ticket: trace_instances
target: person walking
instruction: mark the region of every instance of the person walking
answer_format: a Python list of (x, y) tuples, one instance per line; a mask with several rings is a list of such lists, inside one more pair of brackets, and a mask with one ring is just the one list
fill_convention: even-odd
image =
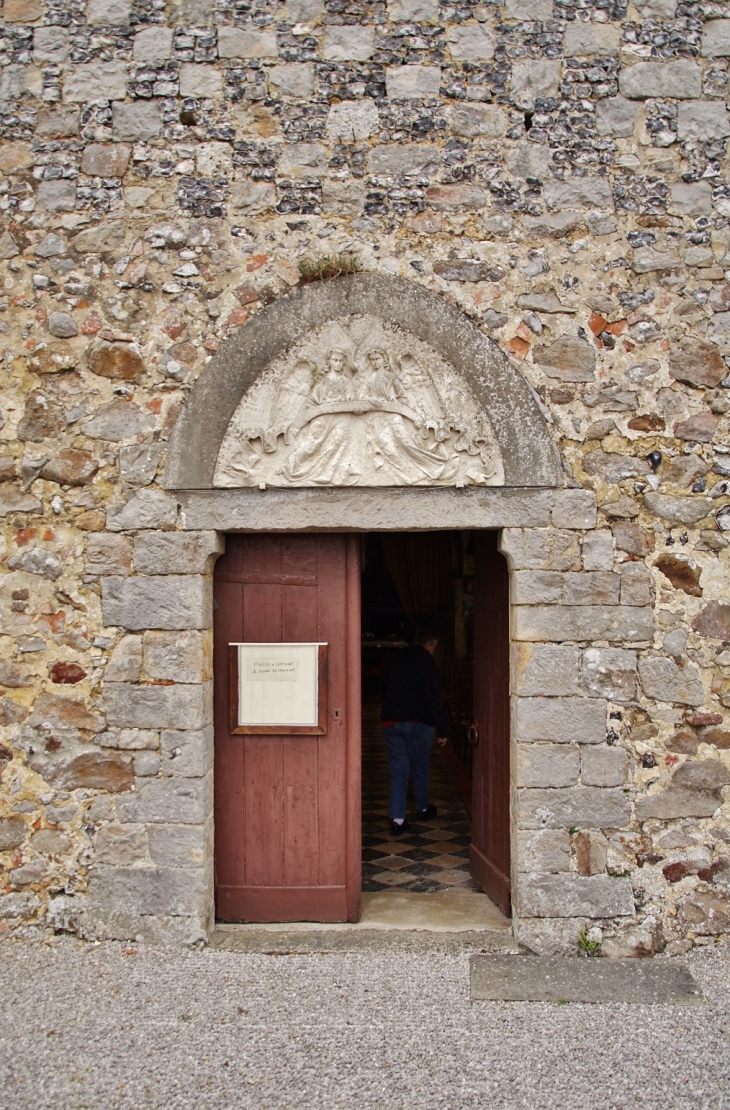
[(434, 656), (438, 643), (438, 633), (430, 626), (416, 629), (412, 645), (392, 654), (388, 664), (381, 715), (381, 724), (387, 752), (390, 783), (389, 808), (392, 835), (399, 836), (410, 828), (406, 818), (407, 791), (409, 776), (412, 771), (417, 816), (420, 821), (428, 821), (437, 816), (437, 807), (429, 803), (430, 759), (435, 739), (442, 748), (448, 742), (449, 728), (442, 701), (440, 675)]

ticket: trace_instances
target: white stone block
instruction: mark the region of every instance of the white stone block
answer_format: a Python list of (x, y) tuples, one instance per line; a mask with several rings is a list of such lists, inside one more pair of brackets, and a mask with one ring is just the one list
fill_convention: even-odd
[(162, 732), (161, 739), (163, 758), (163, 770), (165, 775), (189, 778), (199, 778), (209, 774), (213, 765), (213, 755), (214, 731), (212, 725), (200, 730), (166, 730)]
[(439, 17), (438, 0), (388, 0), (387, 9), (390, 22), (427, 23), (437, 22)]
[(368, 159), (368, 169), (373, 175), (386, 176), (402, 174), (413, 174), (422, 175), (435, 173), (440, 165), (440, 152), (437, 146), (425, 144), (394, 144), (390, 146), (376, 146), (370, 152)]
[(520, 787), (548, 787), (557, 788), (570, 786), (578, 783), (580, 768), (580, 757), (577, 745), (571, 744), (539, 743), (522, 744), (518, 742), (515, 753), (515, 786)]
[(622, 786), (627, 782), (629, 766), (628, 755), (622, 747), (601, 745), (581, 747), (581, 780), (584, 785), (600, 787), (615, 787)]
[(558, 96), (561, 73), (561, 62), (557, 60), (534, 60), (514, 63), (512, 69), (511, 94), (519, 108), (534, 109), (536, 99), (544, 99)]
[(656, 98), (681, 99), (698, 99), (701, 95), (701, 72), (698, 64), (688, 59), (681, 59), (674, 61), (653, 61), (639, 62), (619, 71), (619, 89), (622, 95), (633, 100)]
[(513, 850), (514, 864), (519, 873), (532, 872), (553, 873), (567, 872), (571, 871), (571, 849), (570, 836), (567, 830), (553, 829), (544, 830), (519, 830), (513, 840)]
[(447, 35), (447, 39), (452, 59), (456, 61), (474, 61), (491, 60), (494, 56), (495, 43), (493, 33), (488, 27), (476, 23), (474, 24), (463, 24), (452, 28)]
[(121, 728), (199, 730), (212, 723), (212, 683), (161, 685), (137, 685), (121, 683), (105, 684), (104, 695), (107, 711), (107, 719), (110, 725)]
[(523, 742), (542, 741), (553, 741), (559, 743), (602, 743), (606, 738), (607, 701), (597, 698), (564, 697), (520, 697), (515, 700), (514, 727), (516, 739)]
[(610, 135), (618, 137), (630, 137), (633, 133), (637, 109), (637, 105), (624, 97), (618, 96), (599, 100), (596, 107), (596, 127), (599, 135)]
[(343, 141), (347, 142), (362, 141), (377, 133), (379, 126), (379, 115), (377, 107), (374, 101), (370, 99), (354, 101), (344, 101), (331, 107), (327, 119), (327, 131), (330, 141)]
[(730, 57), (730, 19), (713, 19), (704, 24), (702, 38), (702, 45), (701, 52), (703, 57)]
[(439, 67), (422, 65), (406, 65), (398, 67), (386, 69), (386, 86), (387, 96), (391, 99), (430, 99), (438, 96), (440, 91), (441, 71)]
[(131, 630), (205, 628), (210, 626), (212, 614), (211, 580), (200, 576), (172, 575), (162, 577), (138, 575), (130, 578), (110, 577), (102, 579), (102, 612), (104, 625), (127, 628)]
[(638, 643), (652, 641), (654, 629), (650, 607), (620, 606), (576, 606), (547, 606), (517, 607), (515, 611), (514, 634), (517, 640), (557, 642), (567, 641), (588, 642), (595, 640)]
[(578, 676), (580, 652), (577, 647), (563, 645), (541, 644), (523, 644), (514, 645), (514, 693), (522, 697), (539, 696), (569, 696), (578, 694)]
[(613, 545), (613, 535), (607, 528), (587, 534), (583, 539), (582, 546), (583, 570), (588, 571), (609, 571), (613, 569), (614, 552)]
[(619, 53), (621, 37), (621, 30), (618, 24), (577, 21), (566, 24), (563, 53), (565, 57), (616, 57)]
[(177, 522), (178, 508), (177, 501), (161, 490), (142, 489), (137, 493), (123, 506), (111, 505), (107, 510), (107, 527), (110, 532), (129, 531), (144, 529), (173, 529)]
[(69, 46), (69, 34), (67, 29), (55, 26), (33, 28), (33, 58), (36, 63), (43, 62), (50, 62), (56, 64), (64, 62), (68, 56)]
[(161, 574), (165, 575), (206, 574), (211, 572), (216, 558), (224, 550), (225, 542), (224, 538), (220, 533), (208, 532), (162, 533), (149, 532), (137, 536), (134, 541), (134, 566), (137, 574)]
[(88, 24), (105, 26), (114, 25), (129, 25), (131, 14), (131, 0), (88, 0), (86, 19)]
[[(314, 66), (310, 63), (289, 63), (268, 69), (267, 76), (272, 95), (286, 96), (297, 98), (306, 98), (311, 97), (314, 91)], [(361, 101), (357, 107), (362, 107)]]
[(201, 98), (214, 98), (221, 93), (223, 81), (223, 74), (218, 69), (211, 65), (188, 63), (183, 63), (180, 68), (180, 95), (184, 97)]
[[(568, 489), (554, 493), (551, 515), (551, 521), (554, 527), (571, 529), (591, 529), (595, 527), (597, 516), (596, 500), (595, 493), (591, 490)], [(601, 202), (597, 200), (593, 203), (597, 205)], [(551, 187), (547, 185), (545, 192)]]
[(630, 880), (626, 878), (615, 878), (605, 875), (584, 876), (576, 875), (548, 875), (523, 878), (515, 890), (515, 908), (520, 917), (586, 917), (590, 919), (598, 919), (633, 915), (635, 911), (633, 892)]
[(121, 61), (95, 61), (65, 68), (63, 76), (63, 99), (67, 102), (90, 103), (100, 99), (117, 100), (124, 100), (127, 92), (127, 66)]
[(514, 572), (511, 576), (511, 590), (512, 602), (517, 605), (546, 604), (557, 604), (561, 601), (563, 578), (561, 572), (524, 570)]
[(324, 39), (323, 54), (324, 59), (328, 61), (367, 61), (374, 52), (374, 28), (364, 26), (330, 26), (325, 33)]
[(219, 26), (218, 31), (218, 51), (220, 59), (253, 59), (278, 57), (278, 47), (276, 34), (273, 30), (256, 31), (230, 26)]
[(135, 61), (147, 63), (152, 62), (164, 62), (171, 58), (173, 33), (171, 28), (157, 25), (146, 28), (135, 35), (133, 45), (133, 56)]
[(677, 126), (677, 136), (680, 141), (690, 140), (713, 141), (725, 138), (730, 134), (730, 122), (724, 101), (688, 101), (678, 105)]
[(581, 671), (581, 690), (590, 697), (600, 697), (623, 704), (627, 704), (635, 700), (637, 679), (637, 657), (635, 651), (618, 648), (599, 647), (589, 647), (583, 653)]
[(527, 22), (545, 22), (553, 19), (553, 0), (505, 0), (504, 9), (506, 18)]
[(581, 785), (554, 789), (519, 789), (516, 796), (515, 819), (518, 827), (523, 829), (546, 828), (562, 828), (617, 829), (626, 827), (630, 820), (629, 798), (621, 788), (606, 788)]
[(210, 636), (198, 630), (185, 630), (171, 631), (151, 630), (144, 634), (144, 672), (150, 679), (186, 683), (199, 683), (212, 678), (212, 662)]

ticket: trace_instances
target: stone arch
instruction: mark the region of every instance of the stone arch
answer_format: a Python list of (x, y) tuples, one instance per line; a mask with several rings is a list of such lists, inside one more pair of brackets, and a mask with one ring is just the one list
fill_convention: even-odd
[(212, 490), (219, 450), (240, 402), (274, 361), (317, 329), (339, 319), (360, 316), (373, 317), (414, 337), (429, 348), (463, 380), (488, 420), (501, 457), (503, 478), (493, 484), (515, 488), (555, 488), (563, 485), (562, 464), (533, 390), (495, 343), (485, 336), (463, 313), (442, 298), (402, 278), (373, 274), (358, 274), (300, 287), (264, 310), (219, 349), (196, 382), (171, 438), (164, 482), (167, 488), (177, 490)]

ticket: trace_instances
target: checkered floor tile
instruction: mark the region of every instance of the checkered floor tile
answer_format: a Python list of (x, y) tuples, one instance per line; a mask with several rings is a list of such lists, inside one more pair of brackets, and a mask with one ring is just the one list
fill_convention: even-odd
[[(448, 772), (446, 762), (438, 748), (434, 748), (431, 767), (431, 802), (438, 807), (438, 816), (429, 823), (420, 823), (409, 817), (411, 831), (397, 838), (391, 837), (388, 810), (388, 775), (386, 754), (379, 723), (379, 705), (367, 702), (363, 707), (363, 890), (370, 892), (392, 889), (416, 892), (437, 892), (455, 888), (479, 890), (468, 872), (468, 851), (470, 840), (470, 820)], [(409, 797), (409, 814), (415, 813), (415, 805)]]

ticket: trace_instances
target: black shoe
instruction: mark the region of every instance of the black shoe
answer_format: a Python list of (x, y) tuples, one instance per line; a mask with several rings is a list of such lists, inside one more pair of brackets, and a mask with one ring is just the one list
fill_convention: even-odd
[(391, 822), (391, 835), (396, 837), (400, 836), (404, 832), (410, 832), (410, 826), (407, 820), (406, 820), (401, 823), (397, 823), (394, 819)]
[(436, 805), (429, 804), (425, 810), (417, 810), (417, 816), (420, 821), (428, 821), (436, 817), (438, 812)]

